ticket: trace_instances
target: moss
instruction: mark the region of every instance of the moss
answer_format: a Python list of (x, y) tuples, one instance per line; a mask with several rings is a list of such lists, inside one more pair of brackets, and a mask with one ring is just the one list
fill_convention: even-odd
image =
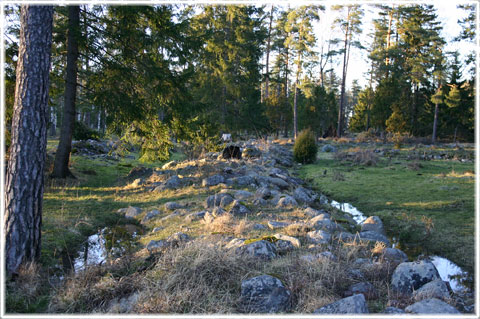
[(268, 236), (264, 236), (257, 238), (247, 239), (244, 243), (245, 245), (253, 243), (259, 241), (263, 240), (267, 241), (271, 243), (274, 243), (278, 241), (278, 240), (275, 236), (267, 235)]

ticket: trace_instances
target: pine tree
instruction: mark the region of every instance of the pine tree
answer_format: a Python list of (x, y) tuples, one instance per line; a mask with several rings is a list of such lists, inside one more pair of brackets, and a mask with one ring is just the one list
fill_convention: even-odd
[(40, 257), (42, 210), (46, 148), (47, 126), (46, 116), (47, 112), (52, 31), (53, 7), (49, 6), (23, 5), (21, 9), (21, 28), (19, 38), (19, 54), (17, 64), (15, 98), (12, 125), (12, 142), (6, 176), (5, 197), (5, 261), (7, 272), (14, 275), (22, 263), (29, 261), (36, 261)]
[(363, 9), (358, 5), (348, 5), (346, 6), (333, 6), (331, 9), (342, 12), (342, 16), (335, 19), (334, 24), (343, 34), (343, 39), (335, 39), (335, 43), (342, 41), (342, 49), (337, 52), (343, 56), (342, 77), (340, 95), (340, 104), (338, 114), (337, 133), (337, 137), (342, 136), (344, 128), (345, 114), (345, 101), (346, 81), (349, 59), (352, 46), (360, 48), (363, 46), (354, 38), (361, 35), (361, 20), (363, 16)]

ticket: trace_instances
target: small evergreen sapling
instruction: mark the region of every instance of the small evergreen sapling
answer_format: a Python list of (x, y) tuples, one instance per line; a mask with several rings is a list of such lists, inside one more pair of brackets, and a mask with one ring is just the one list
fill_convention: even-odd
[(318, 149), (316, 143), (315, 136), (311, 130), (307, 129), (302, 131), (295, 142), (293, 152), (295, 161), (300, 162), (298, 163), (306, 164), (315, 162)]

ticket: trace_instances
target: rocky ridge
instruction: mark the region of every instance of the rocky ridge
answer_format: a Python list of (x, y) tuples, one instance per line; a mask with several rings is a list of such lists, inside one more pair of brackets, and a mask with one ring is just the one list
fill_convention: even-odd
[[(165, 203), (156, 209), (145, 211), (137, 207), (128, 207), (118, 211), (126, 217), (137, 220), (152, 231), (144, 236), (146, 242), (145, 249), (152, 255), (166, 253), (169, 249), (214, 236), (216, 249), (265, 262), (270, 262), (288, 254), (298, 257), (298, 261), (316, 267), (325, 263), (338, 264), (346, 271), (352, 284), (345, 287), (336, 287), (337, 299), (311, 311), (320, 314), (369, 313), (368, 300), (377, 300), (382, 297), (378, 291), (378, 276), (384, 276), (383, 282), (391, 285), (391, 294), (382, 313), (435, 313), (440, 312), (455, 313), (450, 289), (440, 278), (434, 265), (427, 261), (408, 262), (406, 254), (399, 249), (391, 248), (380, 218), (371, 215), (362, 225), (357, 225), (350, 215), (330, 208), (325, 196), (314, 191), (302, 180), (295, 176), (293, 156), (290, 145), (279, 145), (271, 143), (260, 143), (254, 140), (239, 144), (243, 155), (241, 159), (225, 159), (222, 153), (208, 153), (196, 161), (170, 162), (157, 169), (134, 169), (130, 174), (136, 178), (126, 187), (139, 188), (143, 191), (162, 193), (169, 192), (195, 191), (207, 195)], [(242, 279), (238, 307), (238, 312), (255, 313), (273, 313), (290, 312), (295, 301), (292, 297), (294, 288), (269, 273)], [(177, 231), (169, 234), (165, 232), (166, 225), (173, 220), (177, 221)], [(351, 249), (352, 246), (360, 253), (346, 257), (340, 253), (341, 249)], [(249, 231), (233, 231), (225, 224), (232, 223), (235, 228), (242, 222)], [(112, 309), (133, 309), (129, 307), (115, 305)], [(138, 302), (136, 297), (123, 299)], [(194, 231), (200, 227), (203, 231)]]

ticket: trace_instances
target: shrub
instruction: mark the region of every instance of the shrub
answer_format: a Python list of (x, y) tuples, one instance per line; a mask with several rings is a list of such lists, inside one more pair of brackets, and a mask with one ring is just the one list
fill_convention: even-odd
[(316, 143), (314, 134), (309, 130), (305, 130), (300, 133), (295, 142), (293, 152), (294, 158), (297, 162), (305, 164), (308, 163), (313, 163), (316, 159), (318, 149)]
[(76, 140), (88, 140), (90, 139), (97, 140), (101, 137), (100, 136), (98, 132), (89, 128), (82, 122), (76, 121), (74, 126), (73, 135), (73, 139)]

